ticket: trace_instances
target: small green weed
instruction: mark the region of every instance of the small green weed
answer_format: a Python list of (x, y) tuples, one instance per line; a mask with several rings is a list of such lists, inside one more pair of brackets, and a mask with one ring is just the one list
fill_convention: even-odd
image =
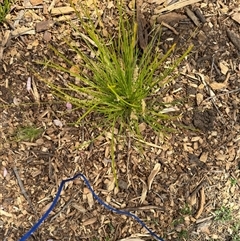
[(240, 241), (240, 223), (238, 222), (239, 223), (235, 223), (232, 228), (233, 230), (233, 232), (231, 236), (233, 237), (231, 237), (232, 239), (230, 240), (235, 241)]
[(186, 230), (181, 230), (178, 234), (179, 241), (180, 240), (187, 240), (189, 235), (188, 231)]
[(238, 182), (235, 178), (231, 177), (230, 180), (231, 186), (235, 186)]
[(42, 133), (42, 129), (36, 128), (38, 127), (30, 126), (22, 126), (24, 127), (20, 127), (17, 131), (16, 136), (17, 141), (32, 141), (39, 137)]
[(10, 9), (12, 1), (10, 0), (1, 0), (3, 1), (0, 5), (0, 23), (4, 22), (7, 14), (10, 12)]
[(113, 225), (111, 224), (113, 223), (108, 223), (109, 230), (110, 232), (108, 233), (112, 234), (115, 233), (115, 229)]
[(185, 205), (180, 211), (181, 214), (184, 215), (191, 215), (192, 214), (191, 207), (187, 204), (185, 204)]
[(214, 220), (219, 221), (223, 221), (221, 222), (228, 221), (232, 220), (232, 212), (230, 208), (223, 206), (222, 207), (214, 212), (215, 215)]
[(173, 219), (172, 225), (175, 227), (179, 225), (184, 223), (184, 218), (182, 217), (180, 217), (178, 218), (174, 220)]

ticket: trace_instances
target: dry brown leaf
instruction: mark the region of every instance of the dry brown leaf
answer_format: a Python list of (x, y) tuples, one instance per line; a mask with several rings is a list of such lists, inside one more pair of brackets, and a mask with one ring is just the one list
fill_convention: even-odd
[(197, 93), (196, 96), (196, 100), (198, 107), (203, 101), (203, 95), (201, 93)]
[(13, 215), (12, 214), (5, 211), (1, 209), (0, 210), (0, 216), (3, 216), (1, 215), (8, 217), (12, 217)]
[(105, 183), (107, 186), (107, 191), (110, 192), (113, 190), (114, 190), (115, 185), (114, 178), (111, 178), (111, 180), (106, 180)]
[(28, 0), (24, 0), (23, 2), (23, 6), (27, 8), (28, 7), (32, 7), (32, 5), (30, 1)]
[(11, 34), (13, 37), (17, 37), (23, 35), (28, 34), (32, 35), (30, 34), (34, 34), (36, 33), (35, 29), (26, 27), (22, 26), (24, 27), (20, 27), (11, 32)]
[(30, 0), (30, 3), (34, 6), (39, 5), (43, 3), (43, 0)]
[[(50, 5), (47, 10), (49, 11), (47, 12), (51, 12), (52, 8), (54, 8), (55, 5), (57, 0), (52, 0)], [(73, 3), (75, 4), (74, 1)]]
[(219, 64), (219, 66), (221, 70), (222, 74), (226, 75), (229, 69), (227, 65), (228, 65), (225, 61), (221, 61)]
[(187, 201), (190, 206), (194, 206), (196, 204), (197, 200), (196, 193), (193, 193), (193, 195), (190, 195), (187, 200)]
[(232, 16), (233, 21), (234, 20), (240, 24), (240, 12), (236, 12), (238, 13), (234, 13)]
[(40, 97), (39, 93), (37, 89), (37, 87), (34, 80), (32, 78), (32, 91), (34, 98), (37, 103), (40, 103)]
[(76, 203), (72, 203), (71, 205), (80, 212), (83, 213), (87, 212), (87, 211), (83, 206)]
[[(39, 212), (42, 214), (44, 214), (50, 207), (52, 203), (51, 201), (50, 203), (49, 203), (43, 207), (41, 211)], [(54, 213), (53, 211), (52, 214)]]
[(51, 10), (51, 14), (54, 16), (58, 15), (62, 15), (71, 13), (75, 11), (75, 9), (71, 7), (67, 6), (66, 7), (62, 7), (54, 8)]
[(92, 208), (94, 204), (94, 200), (91, 192), (90, 191), (87, 195), (87, 197), (88, 203), (90, 208)]
[(79, 71), (79, 66), (77, 65), (72, 65), (70, 69), (69, 69), (71, 77), (72, 76), (76, 76), (74, 75), (79, 74), (80, 70)]
[(218, 90), (223, 89), (227, 87), (227, 83), (225, 82), (221, 83), (215, 82), (213, 82), (209, 84), (212, 89), (214, 90)]
[(82, 224), (83, 226), (87, 226), (93, 224), (97, 221), (97, 218), (95, 217), (88, 219), (83, 222)]
[(209, 227), (211, 224), (211, 222), (207, 221), (202, 223), (201, 223), (198, 225), (197, 230), (199, 230), (199, 231), (208, 235), (210, 235), (210, 232)]
[(148, 178), (148, 190), (152, 189), (151, 188), (152, 183), (155, 177), (158, 173), (159, 172), (161, 167), (160, 163), (156, 163), (152, 171), (151, 172), (151, 173)]
[(208, 158), (208, 152), (202, 152), (202, 153), (199, 159), (201, 159), (199, 160), (203, 162), (206, 163), (206, 162)]
[(31, 18), (34, 22), (34, 20), (38, 20), (41, 21), (42, 19), (36, 12), (30, 9), (29, 10), (25, 12), (24, 17), (25, 18)]

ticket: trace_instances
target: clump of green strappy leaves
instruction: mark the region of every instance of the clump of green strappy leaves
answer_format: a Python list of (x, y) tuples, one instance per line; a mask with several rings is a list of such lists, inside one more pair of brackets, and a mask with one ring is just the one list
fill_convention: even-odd
[(88, 9), (81, 7), (84, 11), (84, 15), (77, 11), (77, 6), (72, 4), (76, 11), (77, 16), (83, 31), (79, 30), (79, 27), (70, 22), (72, 29), (81, 39), (88, 51), (84, 52), (75, 42), (70, 39), (66, 39), (67, 46), (76, 57), (75, 59), (81, 59), (77, 63), (67, 56), (59, 49), (50, 45), (56, 56), (61, 58), (64, 63), (64, 65), (48, 59), (44, 64), (48, 67), (52, 68), (59, 72), (64, 72), (75, 78), (76, 82), (66, 81), (65, 86), (44, 80), (56, 95), (76, 108), (80, 108), (84, 114), (80, 116), (77, 122), (78, 124), (91, 113), (98, 113), (102, 117), (98, 124), (102, 129), (107, 130), (114, 136), (114, 129), (127, 130), (138, 135), (140, 134), (139, 126), (142, 122), (157, 132), (167, 131), (166, 121), (171, 120), (172, 116), (164, 110), (174, 105), (170, 103), (159, 102), (159, 98), (162, 88), (172, 79), (172, 75), (175, 69), (188, 54), (192, 48), (190, 47), (179, 57), (174, 60), (171, 64), (166, 64), (166, 61), (174, 51), (175, 44), (164, 54), (156, 51), (155, 46), (157, 46), (157, 38), (153, 37), (144, 50), (139, 49), (138, 44), (138, 24), (135, 17), (129, 17), (124, 9), (122, 1), (118, 5), (118, 30), (117, 34), (106, 39), (99, 31)]

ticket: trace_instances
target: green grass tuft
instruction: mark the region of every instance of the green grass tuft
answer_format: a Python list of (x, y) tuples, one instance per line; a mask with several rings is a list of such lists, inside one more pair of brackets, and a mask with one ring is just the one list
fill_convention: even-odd
[[(163, 103), (161, 89), (173, 79), (173, 73), (175, 69), (188, 54), (192, 50), (192, 45), (178, 58), (170, 64), (166, 64), (166, 60), (175, 51), (175, 44), (164, 54), (157, 50), (157, 32), (143, 52), (140, 50), (137, 43), (137, 27), (136, 17), (130, 18), (123, 9), (123, 4), (120, 0), (118, 7), (119, 19), (118, 34), (107, 39), (101, 36), (101, 32), (99, 32), (91, 15), (83, 5), (80, 10), (85, 9), (84, 16), (75, 9), (82, 29), (70, 22), (71, 27), (77, 36), (81, 36), (81, 41), (88, 50), (87, 54), (70, 38), (65, 40), (68, 48), (76, 57), (76, 59), (80, 59), (77, 64), (58, 49), (50, 45), (50, 47), (58, 58), (61, 58), (64, 64), (58, 64), (56, 61), (48, 60), (43, 64), (60, 72), (63, 72), (75, 78), (75, 82), (66, 81), (64, 84), (58, 84), (46, 80), (40, 77), (52, 90), (56, 95), (67, 102), (71, 103), (74, 108), (80, 108), (84, 114), (75, 122), (78, 124), (87, 116), (92, 112), (100, 114), (101, 118), (97, 120), (101, 129), (112, 133), (111, 150), (112, 159), (114, 159), (114, 128), (119, 130), (118, 134), (124, 131), (128, 131), (141, 138), (140, 124), (144, 123), (156, 132), (165, 132), (170, 130), (165, 123), (173, 118), (167, 111), (174, 109), (176, 103)], [(115, 164), (113, 160), (112, 166), (115, 171)]]
[[(162, 67), (166, 60), (175, 49), (175, 45), (172, 46), (166, 54), (156, 53), (154, 48), (155, 44), (154, 40), (150, 43), (142, 54), (137, 45), (137, 24), (135, 20), (128, 17), (119, 5), (119, 30), (117, 38), (104, 39), (97, 30), (86, 9), (85, 16), (89, 21), (82, 21), (83, 17), (77, 12), (81, 25), (88, 36), (82, 34), (77, 27), (71, 24), (71, 27), (81, 36), (83, 41), (90, 51), (95, 57), (93, 58), (86, 54), (70, 40), (66, 40), (68, 47), (83, 60), (77, 65), (57, 49), (52, 46), (49, 46), (59, 58), (60, 56), (67, 66), (66, 67), (49, 60), (44, 65), (69, 74), (78, 80), (78, 84), (68, 82), (64, 87), (51, 83), (47, 82), (56, 95), (78, 108), (84, 109), (85, 113), (78, 119), (77, 124), (92, 112), (99, 113), (105, 118), (105, 127), (112, 127), (119, 123), (121, 129), (129, 129), (139, 134), (138, 127), (140, 123), (144, 122), (156, 131), (164, 131), (168, 128), (161, 122), (172, 118), (163, 110), (172, 104), (162, 102), (157, 104), (155, 95), (159, 94), (159, 90), (171, 80), (173, 71), (187, 55), (190, 51), (191, 47), (180, 57), (168, 66)], [(158, 72), (161, 66), (162, 72)]]
[(4, 22), (7, 15), (10, 11), (10, 9), (12, 1), (10, 0), (3, 0), (3, 3), (0, 4), (0, 23)]
[(42, 133), (43, 132), (42, 129), (36, 128), (38, 127), (30, 126), (24, 126), (22, 127), (17, 130), (16, 137), (17, 141), (33, 141), (39, 137)]

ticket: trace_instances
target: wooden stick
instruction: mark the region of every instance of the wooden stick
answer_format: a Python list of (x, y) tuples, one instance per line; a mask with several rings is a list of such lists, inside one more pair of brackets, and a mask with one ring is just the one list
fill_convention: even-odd
[(198, 19), (194, 13), (195, 12), (193, 12), (187, 7), (186, 6), (185, 11), (188, 16), (197, 27), (200, 27), (201, 25)]
[(166, 23), (162, 21), (161, 25), (162, 23), (162, 26), (166, 27), (171, 30), (174, 34), (179, 35), (179, 33), (175, 30), (176, 29)]
[(21, 191), (23, 195), (32, 209), (35, 213), (36, 214), (37, 214), (36, 210), (33, 205), (28, 195), (27, 194), (27, 193), (24, 187), (21, 179), (19, 175), (16, 167), (13, 167), (13, 170), (16, 177)]

